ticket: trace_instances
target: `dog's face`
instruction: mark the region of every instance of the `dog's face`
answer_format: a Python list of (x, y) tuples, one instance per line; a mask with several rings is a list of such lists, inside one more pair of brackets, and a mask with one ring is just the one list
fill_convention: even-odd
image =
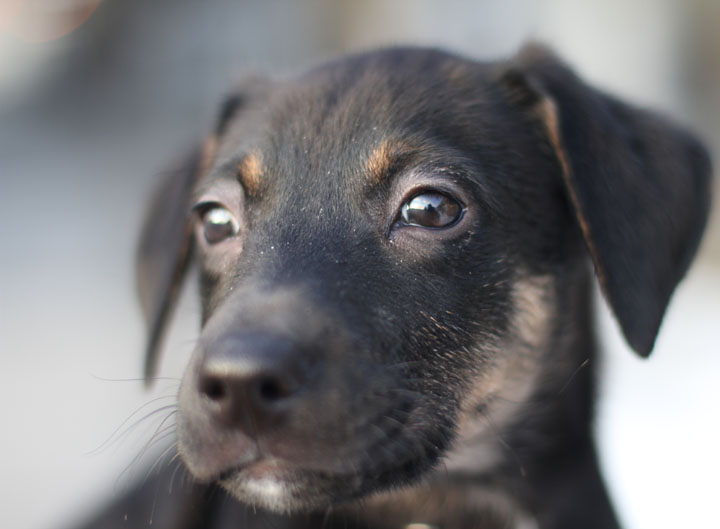
[[(217, 480), (239, 500), (276, 510), (313, 509), (414, 481), (445, 459), (450, 472), (469, 446), (475, 448), (521, 418), (524, 407), (554, 370), (563, 382), (585, 357), (571, 348), (578, 319), (567, 313), (586, 288), (585, 243), (589, 246), (610, 298), (625, 287), (622, 265), (607, 264), (604, 244), (589, 233), (598, 225), (571, 173), (574, 152), (566, 149), (553, 98), (507, 65), (483, 65), (437, 52), (394, 49), (337, 62), (285, 83), (256, 82), (240, 90), (225, 107), (216, 131), (183, 184), (182, 209), (192, 210), (188, 223), (179, 222), (176, 253), (185, 256), (190, 239), (200, 268), (204, 326), (180, 390), (178, 422), (179, 451), (192, 474), (203, 480)], [(156, 327), (162, 327), (174, 285), (145, 302)], [(659, 319), (648, 324), (619, 316), (631, 341), (655, 333)], [(185, 262), (183, 257), (165, 266), (164, 275), (175, 278)], [(689, 258), (681, 257), (666, 281), (674, 285)], [(474, 459), (477, 469), (494, 463), (489, 451)], [(684, 254), (694, 251), (697, 235)]]
[[(284, 508), (315, 506), (413, 479), (435, 464), (450, 444), (464, 413), (476, 412), (506, 382), (498, 377), (528, 378), (526, 349), (518, 343), (508, 348), (509, 335), (517, 343), (518, 283), (533, 282), (538, 289), (530, 317), (543, 317), (553, 284), (534, 278), (549, 275), (552, 267), (542, 253), (560, 255), (569, 225), (560, 179), (548, 177), (557, 173), (557, 162), (503, 100), (481, 67), (422, 53), (403, 57), (403, 75), (397, 75), (398, 57), (359, 59), (315, 72), (291, 84), (268, 89), (230, 116), (196, 194), (194, 234), (201, 272), (205, 326), (180, 394), (179, 447), (192, 473), (205, 479), (218, 479), (238, 497), (256, 504)], [(534, 231), (540, 217), (552, 238)]]

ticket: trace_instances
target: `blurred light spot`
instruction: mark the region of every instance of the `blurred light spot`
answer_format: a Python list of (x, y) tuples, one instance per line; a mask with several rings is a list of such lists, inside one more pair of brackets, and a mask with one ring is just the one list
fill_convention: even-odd
[(55, 40), (67, 35), (87, 21), (100, 4), (101, 0), (0, 0), (0, 32), (11, 34), (25, 42), (34, 43), (41, 43)]
[(2, 31), (13, 22), (20, 11), (24, 0), (0, 0), (0, 31)]

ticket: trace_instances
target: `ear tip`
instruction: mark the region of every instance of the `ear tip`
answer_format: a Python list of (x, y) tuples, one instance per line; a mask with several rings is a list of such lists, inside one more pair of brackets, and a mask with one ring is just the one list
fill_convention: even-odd
[(537, 42), (530, 42), (521, 48), (511, 63), (534, 79), (535, 83), (550, 95), (556, 91), (552, 88), (565, 87), (571, 82), (582, 84), (582, 82), (564, 60), (554, 53), (552, 49), (545, 45)]
[(516, 60), (521, 64), (543, 62), (549, 61), (556, 62), (560, 62), (560, 61), (550, 47), (538, 41), (530, 41), (521, 47), (516, 56)]
[(144, 387), (148, 389), (153, 385), (155, 378), (157, 366), (156, 357), (153, 348), (149, 348), (145, 355), (144, 372)]
[(159, 352), (161, 343), (163, 325), (156, 324), (152, 327), (152, 331), (149, 335), (145, 350), (143, 376), (144, 378), (144, 385), (146, 389), (150, 388), (153, 384), (157, 373)]
[(650, 355), (654, 347), (656, 335), (654, 334), (647, 336), (626, 336), (628, 343), (638, 356), (642, 358), (648, 358)]
[(617, 284), (605, 285), (607, 299), (621, 330), (626, 342), (638, 356), (645, 358), (649, 357), (654, 347), (666, 307), (669, 301), (670, 291), (663, 297), (657, 290), (645, 291), (639, 296), (633, 296), (630, 287), (618, 288)]

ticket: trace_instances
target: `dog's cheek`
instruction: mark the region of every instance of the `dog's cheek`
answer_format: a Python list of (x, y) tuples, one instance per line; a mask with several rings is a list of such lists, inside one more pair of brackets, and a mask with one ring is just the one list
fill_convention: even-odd
[(202, 256), (198, 278), (198, 282), (202, 311), (202, 323), (204, 325), (217, 308), (227, 297), (234, 289), (235, 278), (236, 274), (232, 272), (236, 267), (238, 256), (230, 256), (226, 255), (218, 257)]
[(550, 276), (537, 276), (522, 274), (514, 282), (512, 293), (512, 311), (507, 333), (498, 339), (476, 345), (478, 357), (489, 358), (474, 374), (470, 389), (460, 407), (456, 441), (446, 460), (446, 465), (449, 471), (471, 472), (486, 469), (500, 462), (502, 458), (502, 433), (507, 427), (520, 419), (522, 411), (526, 409), (538, 385), (544, 352), (550, 345), (553, 329), (553, 316), (556, 304), (555, 286)]

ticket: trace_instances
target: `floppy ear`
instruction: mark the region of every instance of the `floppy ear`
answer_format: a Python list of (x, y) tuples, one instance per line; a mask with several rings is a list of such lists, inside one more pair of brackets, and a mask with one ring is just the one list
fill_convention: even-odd
[(541, 47), (532, 46), (524, 49), (503, 76), (503, 82), (512, 87), (516, 101), (531, 109), (541, 121), (559, 162), (565, 186), (603, 291), (630, 345), (642, 356), (649, 355), (672, 292), (685, 273), (697, 249), (709, 210), (711, 166), (707, 153), (692, 135), (651, 112), (634, 108), (587, 86), (562, 63)]
[(148, 334), (146, 348), (144, 375), (146, 384), (150, 383), (155, 373), (162, 339), (173, 309), (178, 297), (183, 277), (190, 261), (191, 251), (191, 226), (189, 222), (192, 192), (201, 170), (203, 156), (200, 148), (196, 148), (180, 162), (175, 169), (167, 172), (159, 183), (149, 203), (137, 251), (136, 266), (136, 276), (138, 292)]
[(150, 383), (156, 371), (161, 343), (179, 294), (182, 281), (191, 259), (192, 249), (191, 203), (193, 192), (199, 180), (209, 167), (216, 154), (218, 143), (232, 120), (241, 110), (249, 99), (268, 94), (270, 90), (270, 81), (261, 77), (249, 77), (239, 83), (232, 93), (224, 99), (217, 115), (213, 132), (203, 147), (196, 147), (172, 170), (167, 172), (152, 196), (145, 218), (137, 251), (136, 276), (140, 301), (148, 332), (144, 374), (146, 385)]

